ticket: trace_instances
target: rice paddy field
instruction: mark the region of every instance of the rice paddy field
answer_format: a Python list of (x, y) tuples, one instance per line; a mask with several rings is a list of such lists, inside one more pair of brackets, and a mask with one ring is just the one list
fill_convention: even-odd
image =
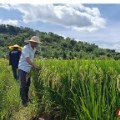
[(43, 59), (35, 59), (34, 63), (39, 66), (40, 66), (41, 70), (39, 71), (32, 69), (30, 73), (31, 77), (31, 83), (29, 95), (32, 99), (33, 102), (28, 105), (27, 107), (23, 107), (22, 104), (19, 93), (20, 88), (19, 85), (19, 81), (15, 81), (12, 73), (11, 66), (8, 66), (8, 60), (4, 59), (0, 59), (0, 120), (40, 120), (44, 119), (45, 120), (118, 120), (120, 119), (117, 115), (118, 109), (120, 109), (120, 60), (116, 61), (112, 59), (110, 60), (83, 60), (85, 59), (80, 60), (74, 59), (76, 60), (61, 60), (53, 59), (49, 60)]

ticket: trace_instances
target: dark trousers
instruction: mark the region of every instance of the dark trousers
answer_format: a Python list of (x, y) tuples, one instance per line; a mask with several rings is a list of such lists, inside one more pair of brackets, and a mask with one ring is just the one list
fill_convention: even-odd
[(28, 73), (22, 70), (19, 70), (19, 74), (20, 86), (20, 95), (23, 103), (27, 102), (28, 100), (28, 95), (30, 83), (30, 77)]
[(19, 76), (18, 67), (16, 66), (12, 66), (13, 75), (16, 80), (20, 77)]

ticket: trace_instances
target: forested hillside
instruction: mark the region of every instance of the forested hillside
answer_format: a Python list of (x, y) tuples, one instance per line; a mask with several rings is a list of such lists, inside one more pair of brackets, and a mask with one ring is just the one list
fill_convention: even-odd
[[(32, 36), (37, 35), (40, 39), (41, 42), (43, 42), (43, 44), (42, 46), (37, 48), (36, 55), (37, 56), (41, 56), (44, 58), (54, 58), (71, 59), (75, 59), (75, 58), (79, 59), (83, 58), (87, 59), (89, 58), (96, 59), (94, 58), (105, 59), (106, 57), (109, 58), (113, 58), (117, 61), (120, 57), (120, 53), (116, 52), (115, 51), (115, 50), (106, 49), (102, 49), (98, 47), (98, 46), (94, 44), (90, 44), (85, 42), (79, 41), (78, 42), (73, 38), (68, 38), (70, 37), (65, 38), (62, 36), (55, 34), (51, 32), (48, 33), (36, 30), (34, 31), (33, 29), (25, 27), (25, 28), (21, 26), (22, 27), (11, 26), (13, 25), (7, 25), (1, 24), (0, 27), (0, 57), (8, 57), (9, 49), (8, 47), (13, 45), (17, 44), (23, 47), (26, 43), (24, 43), (24, 40), (28, 40), (31, 39)], [(41, 49), (41, 53), (40, 51)]]

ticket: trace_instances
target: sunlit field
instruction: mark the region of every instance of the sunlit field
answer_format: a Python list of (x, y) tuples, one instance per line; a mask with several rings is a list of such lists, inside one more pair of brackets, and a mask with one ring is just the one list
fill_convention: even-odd
[(119, 78), (120, 70), (120, 61), (110, 60), (76, 60), (78, 59), (72, 60), (62, 60), (52, 59), (51, 60), (41, 59), (43, 60), (37, 59), (34, 61), (36, 65), (40, 66), (41, 71), (37, 71), (33, 69), (30, 73), (31, 77), (31, 82), (30, 91), (29, 95), (33, 98), (33, 103), (28, 105), (25, 109), (22, 105), (19, 93), (19, 81), (15, 81), (12, 74), (11, 68), (8, 64), (8, 61), (4, 59), (0, 59), (0, 116), (1, 120), (6, 120), (8, 119), (17, 120), (18, 118), (22, 120), (28, 120), (35, 116), (36, 116), (36, 120), (41, 116), (46, 114), (50, 120), (120, 120), (117, 116), (118, 109), (120, 109), (120, 97), (119, 93), (120, 87), (119, 82), (120, 76)]
[(32, 116), (36, 115), (37, 105), (38, 107), (36, 100), (34, 88), (33, 84), (31, 84), (30, 91), (30, 96), (32, 96), (33, 100), (33, 104), (28, 104), (30, 105), (26, 108), (24, 108), (24, 106), (22, 104), (20, 97), (20, 92), (19, 81), (14, 80), (13, 74), (12, 71), (11, 66), (8, 65), (8, 60), (4, 59), (0, 59), (0, 120), (28, 120), (33, 117)]

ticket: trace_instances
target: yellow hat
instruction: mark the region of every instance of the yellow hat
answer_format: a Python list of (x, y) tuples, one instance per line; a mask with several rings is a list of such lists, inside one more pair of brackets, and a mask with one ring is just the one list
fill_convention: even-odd
[(22, 46), (21, 48), (20, 46), (16, 44), (17, 45), (11, 46), (9, 46), (9, 49), (14, 49), (12, 48), (18, 47), (18, 50), (22, 50)]

